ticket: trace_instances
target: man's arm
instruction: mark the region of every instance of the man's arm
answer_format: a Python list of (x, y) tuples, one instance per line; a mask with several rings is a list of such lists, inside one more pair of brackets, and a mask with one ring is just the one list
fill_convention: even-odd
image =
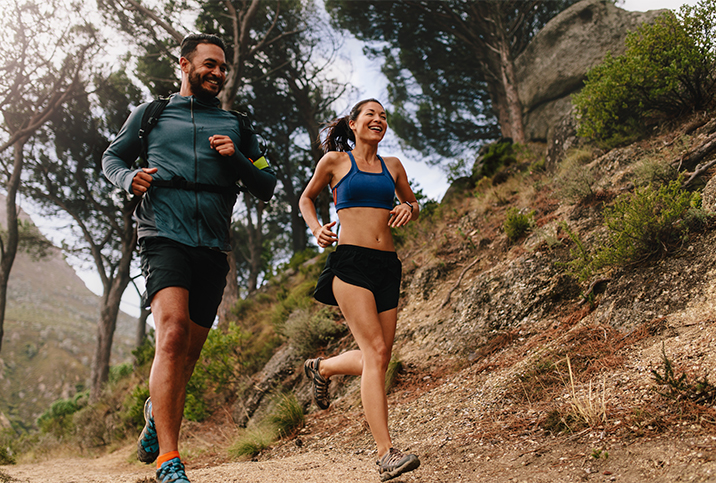
[(143, 170), (130, 168), (141, 152), (141, 143), (138, 136), (142, 115), (148, 104), (143, 104), (133, 111), (125, 122), (117, 136), (104, 153), (102, 159), (102, 166), (104, 174), (114, 185), (123, 189), (130, 194), (140, 194), (133, 191), (133, 181)]
[[(257, 160), (250, 160), (241, 152), (237, 150), (229, 137), (220, 135), (214, 135), (209, 138), (212, 148), (223, 156), (230, 157), (235, 166), (237, 167), (240, 179), (252, 195), (267, 203), (273, 196), (277, 180), (276, 176), (273, 170), (267, 165), (264, 169), (260, 169), (251, 162)], [(258, 142), (254, 139), (256, 146), (250, 153), (255, 151), (257, 159), (262, 156), (258, 147)]]

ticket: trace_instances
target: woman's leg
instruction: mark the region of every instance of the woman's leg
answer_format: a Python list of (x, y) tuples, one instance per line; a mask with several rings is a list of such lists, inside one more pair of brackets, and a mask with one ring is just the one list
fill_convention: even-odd
[(378, 448), (379, 457), (388, 452), (392, 445), (388, 429), (388, 417), (387, 398), (385, 392), (385, 375), (390, 360), (397, 316), (397, 308), (378, 315), (373, 294), (369, 290), (345, 283), (336, 277), (333, 282), (333, 291), (340, 308), (361, 351), (351, 351), (325, 361), (330, 376), (331, 367), (352, 372), (340, 372), (361, 374), (361, 394), (365, 415)]

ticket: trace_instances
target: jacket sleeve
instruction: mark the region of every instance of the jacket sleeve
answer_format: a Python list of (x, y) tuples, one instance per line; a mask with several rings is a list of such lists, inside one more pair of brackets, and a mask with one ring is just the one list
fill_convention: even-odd
[(256, 135), (253, 133), (246, 149), (246, 155), (237, 149), (234, 155), (236, 163), (238, 167), (240, 179), (252, 195), (267, 203), (273, 196), (277, 180), (275, 172), (268, 164), (261, 153)]
[(140, 106), (132, 112), (124, 124), (115, 138), (104, 153), (102, 159), (102, 166), (104, 174), (110, 182), (133, 195), (131, 185), (134, 175), (141, 170), (131, 168), (139, 156), (141, 149), (141, 144), (138, 134), (141, 123), (142, 115), (148, 104), (147, 103)]

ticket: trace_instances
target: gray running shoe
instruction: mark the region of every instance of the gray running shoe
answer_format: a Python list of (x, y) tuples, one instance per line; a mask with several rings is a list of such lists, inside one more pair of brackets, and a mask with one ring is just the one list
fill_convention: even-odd
[(313, 382), (313, 394), (315, 402), (320, 409), (326, 409), (330, 406), (329, 394), (328, 392), (330, 383), (330, 379), (327, 379), (320, 375), (319, 368), (321, 358), (314, 359), (305, 360), (304, 367), (305, 375)]
[(384, 455), (381, 459), (377, 461), (378, 469), (381, 481), (386, 481), (395, 478), (404, 473), (414, 470), (420, 466), (420, 462), (417, 456), (412, 454), (406, 455), (394, 448), (391, 448), (389, 452)]
[(137, 454), (139, 461), (149, 464), (155, 461), (159, 454), (159, 448), (152, 410), (151, 398), (149, 398), (145, 401), (144, 410), (144, 416), (146, 424), (141, 433), (137, 445)]

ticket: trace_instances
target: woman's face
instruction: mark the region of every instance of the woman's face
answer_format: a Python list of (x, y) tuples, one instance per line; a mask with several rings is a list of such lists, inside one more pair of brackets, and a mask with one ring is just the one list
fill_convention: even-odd
[(387, 130), (387, 123), (385, 110), (379, 103), (371, 101), (362, 106), (359, 114), (355, 121), (350, 121), (349, 125), (355, 134), (356, 140), (360, 139), (365, 142), (374, 143), (380, 142), (383, 138)]

